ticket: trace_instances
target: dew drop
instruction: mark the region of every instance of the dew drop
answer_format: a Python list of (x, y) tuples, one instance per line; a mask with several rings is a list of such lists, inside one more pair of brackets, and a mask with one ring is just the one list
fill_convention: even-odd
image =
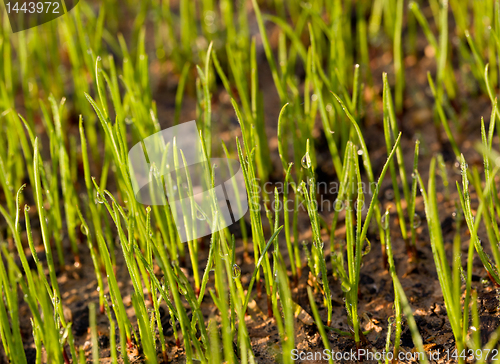
[(306, 152), (306, 153), (303, 157), (301, 163), (303, 168), (307, 169), (311, 168), (311, 160), (310, 156), (308, 152)]
[(96, 202), (100, 204), (103, 204), (104, 203), (104, 199), (99, 192), (96, 192)]
[(55, 295), (54, 296), (52, 300), (52, 302), (54, 305), (58, 305), (60, 302), (60, 298)]
[(320, 243), (314, 242), (314, 246), (318, 249), (323, 249), (324, 245), (324, 242), (322, 241), (318, 242)]
[(239, 276), (240, 278), (241, 272), (241, 268), (236, 264), (233, 265), (232, 274), (234, 279), (238, 278)]
[(30, 211), (30, 206), (29, 205), (25, 205), (24, 209), (26, 212)]
[(341, 288), (344, 293), (346, 293), (350, 292), (351, 288), (347, 283), (343, 281), (341, 284)]
[(389, 228), (389, 213), (387, 210), (386, 213), (382, 216), (381, 220), (381, 224), (383, 229), (386, 230)]
[(371, 242), (367, 239), (365, 239), (365, 244), (363, 244), (362, 255), (363, 256), (367, 255), (371, 250)]
[(83, 224), (80, 225), (80, 229), (82, 233), (82, 234), (87, 236), (88, 234), (88, 228)]
[(187, 288), (186, 290), (185, 286), (181, 285), (179, 285), (179, 291), (182, 295), (186, 295), (187, 293)]
[(198, 207), (196, 211), (196, 218), (201, 221), (207, 220), (206, 219), (206, 217), (203, 211)]
[(224, 254), (223, 249), (222, 251), (222, 246), (220, 246), (219, 249), (219, 254), (222, 259), (222, 260), (226, 260), (226, 259), (228, 256), (228, 254)]
[(413, 221), (413, 227), (414, 229), (418, 228), (421, 224), (421, 218), (418, 214), (414, 214)]
[(344, 207), (344, 204), (342, 200), (336, 199), (334, 202), (334, 210), (337, 212), (342, 211)]

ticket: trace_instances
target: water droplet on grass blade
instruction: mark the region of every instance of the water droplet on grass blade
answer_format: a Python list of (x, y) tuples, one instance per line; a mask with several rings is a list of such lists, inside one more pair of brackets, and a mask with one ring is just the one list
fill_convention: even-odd
[(337, 212), (339, 212), (343, 210), (344, 208), (344, 202), (342, 200), (338, 199), (337, 198), (334, 202), (334, 210)]
[(207, 220), (206, 219), (206, 217), (203, 211), (198, 207), (197, 206), (196, 214), (196, 218), (201, 221)]
[(418, 228), (421, 224), (421, 219), (419, 215), (418, 214), (414, 214), (413, 221), (413, 227), (414, 229)]
[(235, 265), (234, 263), (233, 268), (232, 274), (234, 279), (235, 279), (239, 277), (240, 277), (241, 273), (241, 269), (236, 263)]
[(24, 209), (26, 212), (30, 211), (30, 206), (29, 205), (25, 205)]
[(310, 156), (308, 152), (306, 152), (306, 153), (303, 157), (301, 163), (303, 168), (307, 169), (311, 168), (311, 160)]
[(341, 287), (342, 291), (345, 293), (346, 293), (350, 292), (351, 288), (351, 286), (345, 282), (343, 281), (342, 280)]
[(364, 256), (368, 254), (371, 250), (371, 242), (367, 239), (365, 239), (365, 240), (362, 251), (362, 256)]
[(181, 285), (179, 285), (179, 291), (182, 295), (186, 295), (187, 293), (187, 288), (186, 290), (185, 286)]
[(82, 234), (87, 236), (88, 235), (88, 231), (87, 227), (83, 224), (80, 225), (80, 229), (82, 233)]
[(321, 241), (318, 243), (319, 242), (314, 242), (315, 247), (318, 249), (323, 249), (324, 245), (324, 243), (325, 242)]
[(102, 195), (98, 192), (96, 192), (96, 202), (100, 204), (103, 204), (104, 203), (104, 199)]
[(387, 212), (382, 216), (381, 220), (381, 224), (383, 229), (386, 230), (389, 228), (389, 211), (385, 211)]
[(226, 260), (228, 256), (228, 254), (224, 254), (223, 250), (221, 245), (219, 245), (219, 256), (223, 259), (221, 260)]

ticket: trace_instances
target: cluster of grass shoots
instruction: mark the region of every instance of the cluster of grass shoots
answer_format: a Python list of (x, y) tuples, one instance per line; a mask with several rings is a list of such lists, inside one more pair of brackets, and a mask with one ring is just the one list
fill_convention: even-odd
[[(27, 363), (19, 312), (21, 304), (29, 308), (37, 364), (46, 359), (53, 363), (87, 362), (85, 351), (76, 344), (71, 321), (66, 320), (59, 278), (71, 264), (79, 268), (88, 251), (96, 280), (97, 298), (89, 304), (91, 355), (94, 364), (99, 361), (97, 316), (104, 315), (109, 322), (111, 363), (129, 362), (129, 350), (137, 345), (148, 363), (168, 362), (172, 343), (163, 329), (161, 311), (168, 311), (175, 345), (183, 348), (186, 363), (256, 363), (246, 316), (251, 302), (260, 300), (264, 286), (268, 318), (272, 318), (280, 335), (281, 363), (292, 363), (291, 352), (296, 346), (297, 318), (291, 293), (306, 270), (313, 278), (307, 289), (311, 312), (325, 348), (331, 348), (331, 334), (351, 336), (358, 349), (365, 341), (358, 296), (363, 259), (373, 244), (368, 235), (379, 238), (383, 259), (394, 286), (394, 319), (388, 323), (387, 349), (398, 355), (403, 325), (408, 324), (415, 346), (423, 353), (423, 342), (395, 267), (391, 221), (396, 221), (410, 261), (417, 261), (418, 189), (422, 195), (435, 265), (457, 351), (496, 347), (500, 329), (481, 347), (476, 291), (472, 287), (472, 261), (477, 253), (492, 283), (500, 286), (499, 220), (500, 206), (495, 179), (500, 165), (493, 141), (500, 120), (495, 91), (499, 83), (500, 1), (486, 0), (484, 8), (472, 1), (430, 1), (430, 17), (413, 0), (406, 8), (404, 0), (376, 0), (372, 3), (345, 1), (219, 1), (180, 1), (178, 7), (158, 0), (143, 2), (104, 0), (97, 9), (84, 0), (66, 16), (38, 28), (12, 35), (4, 15), (0, 36), (0, 140), (1, 219), (0, 224), (0, 336), (6, 357), (13, 363)], [(199, 238), (181, 244), (171, 205), (142, 206), (135, 199), (128, 158), (129, 147), (167, 126), (185, 121), (184, 104), (187, 97), (194, 99), (204, 157), (223, 156), (240, 160), (250, 208), (247, 218), (251, 229), (241, 220), (241, 241), (222, 225), (216, 198), (212, 196), (212, 220), (205, 219), (212, 229), (207, 249)], [(461, 167), (462, 183), (450, 189), (443, 155), (431, 159), (427, 185), (418, 170), (421, 141), (416, 140), (413, 163), (405, 166), (399, 118), (405, 110), (405, 56), (416, 54), (416, 39), (421, 29), (434, 53), (437, 72), (427, 75), (434, 102), (434, 122), (439, 141), (449, 144)], [(454, 107), (459, 96), (452, 51), (461, 68), (468, 67), (472, 73), (459, 72), (470, 96), (486, 95), (493, 105), (488, 127), (480, 121), (482, 141), (476, 146), (484, 161), (484, 168), (468, 167), (460, 148), (461, 123)], [(458, 192), (463, 219), (457, 219), (451, 264), (445, 251), (437, 198), (436, 165), (447, 195)], [(263, 186), (275, 176), (268, 136), (270, 121), (265, 111), (266, 96), (276, 93), (278, 151), (284, 183), (294, 188), (268, 194)], [(323, 155), (340, 184), (335, 203), (345, 206), (342, 214), (336, 207), (330, 216), (318, 211), (316, 184)], [(363, 124), (367, 110), (378, 111), (388, 157), (377, 179)], [(381, 75), (382, 97), (366, 98), (376, 81), (370, 66), (370, 47), (381, 42), (392, 50), (394, 72)], [(153, 70), (172, 73), (177, 79), (171, 121), (160, 120), (162, 99), (155, 100)], [(229, 141), (220, 142), (218, 120), (224, 120), (213, 99), (226, 93), (239, 125)], [(340, 286), (351, 332), (340, 330), (332, 320), (334, 285)], [(378, 195), (387, 173), (390, 177), (397, 219), (392, 219), (389, 208), (384, 212)], [(150, 180), (166, 189), (168, 195), (183, 190), (162, 174), (163, 166), (151, 166)], [(313, 244), (300, 246), (299, 220), (309, 217)], [(460, 226), (464, 221), (470, 235), (464, 270)], [(267, 62), (275, 90), (263, 90), (263, 68), (261, 62)], [(128, 274), (133, 291), (124, 292), (115, 272), (120, 269)], [(128, 37), (119, 33), (123, 16), (135, 17)], [(369, 200), (356, 186), (365, 181), (376, 187)], [(213, 187), (214, 171), (207, 164), (204, 177), (207, 189)], [(185, 164), (183, 151), (174, 148), (175, 168)], [(326, 153), (317, 146), (318, 123), (327, 145)], [(489, 243), (486, 250), (477, 233), (483, 222)], [(241, 262), (250, 266), (251, 276), (249, 283), (241, 277)], [(206, 319), (201, 306), (210, 302), (217, 313)], [(345, 224), (345, 240), (338, 239), (335, 234), (341, 223)], [(130, 292), (132, 312), (130, 316), (123, 297)], [(480, 202), (476, 210), (471, 205), (471, 188)], [(253, 13), (260, 34), (251, 36)], [(192, 199), (188, 215), (194, 218), (198, 212)], [(450, 35), (449, 16), (454, 15), (455, 31)], [(272, 23), (278, 37), (270, 37), (268, 23)], [(450, 36), (457, 37), (458, 47), (450, 46)], [(326, 308), (326, 319), (320, 315), (318, 304)], [(354, 13), (356, 33), (349, 31)], [(395, 76), (393, 101), (390, 77)], [(261, 43), (266, 61), (258, 54)], [(308, 217), (298, 210), (304, 205)]]

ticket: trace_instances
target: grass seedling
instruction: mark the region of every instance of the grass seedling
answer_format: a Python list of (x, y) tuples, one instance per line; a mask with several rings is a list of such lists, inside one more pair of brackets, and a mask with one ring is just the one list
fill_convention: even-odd
[(404, 76), (403, 59), (402, 36), (402, 32), (404, 5), (404, 0), (397, 0), (396, 11), (395, 25), (394, 34), (394, 72), (396, 76), (396, 99), (395, 103), (397, 112), (401, 113), (403, 109), (403, 95), (405, 78)]
[[(384, 84), (383, 93), (383, 100), (384, 106), (383, 110), (384, 114), (384, 131), (387, 151), (392, 147), (392, 140), (398, 131), (396, 123), (390, 90), (387, 79), (387, 74), (383, 74), (383, 80)], [(412, 251), (408, 239), (408, 234), (403, 209), (401, 203), (401, 199), (399, 186), (396, 173), (395, 164), (393, 160), (390, 164), (390, 171), (396, 206), (402, 236), (405, 241), (407, 250), (409, 257), (414, 256), (416, 252)], [(396, 151), (397, 160), (400, 173), (403, 194), (403, 198), (407, 201), (411, 201), (410, 199), (402, 150), (399, 147)]]
[[(453, 271), (450, 270), (450, 266), (447, 260), (437, 207), (435, 176), (436, 160), (432, 159), (430, 166), (429, 179), (427, 191), (420, 176), (418, 176), (419, 183), (424, 201), (427, 220), (431, 241), (432, 250), (437, 272), (449, 318), (450, 323), (456, 342), (456, 346), (459, 353), (465, 348), (465, 339), (463, 335), (463, 327), (469, 324), (462, 319), (461, 297), (462, 293), (459, 285), (454, 284), (454, 282), (460, 281), (461, 267), (460, 255), (455, 251), (453, 259)], [(463, 362), (463, 358), (460, 358), (459, 362)], [(463, 174), (468, 173), (464, 169)], [(463, 308), (467, 310), (468, 306)]]
[(422, 353), (422, 355), (419, 354), (419, 362), (425, 364), (429, 363), (426, 355), (424, 347), (422, 338), (420, 334), (416, 323), (413, 314), (412, 309), (405, 294), (404, 290), (396, 274), (393, 278), (393, 283), (396, 289), (399, 293), (399, 297), (401, 306), (406, 317), (407, 322), (410, 329), (412, 338), (414, 343), (418, 350), (418, 353)]
[[(19, 317), (17, 297), (17, 286), (15, 281), (12, 276), (9, 278), (8, 273), (3, 262), (3, 256), (0, 260), (0, 274), (1, 284), (4, 292), (0, 301), (0, 320), (2, 329), (0, 330), (3, 346), (9, 360), (13, 362), (27, 363), (23, 347), (23, 341), (21, 335), (19, 324)], [(5, 250), (1, 253), (5, 254)]]
[[(254, 153), (249, 150), (249, 146), (245, 143), (243, 143), (248, 161), (243, 156), (243, 152), (239, 140), (237, 140), (238, 153), (244, 176), (248, 195), (249, 207), (251, 214), (252, 236), (258, 241), (254, 240), (254, 254), (256, 259), (263, 253), (264, 243), (261, 215), (258, 213), (260, 197), (255, 182), (256, 181), (255, 172), (252, 165), (253, 155)], [(263, 268), (265, 279), (266, 292), (268, 299), (268, 315), (272, 316), (271, 298), (272, 274), (268, 256), (265, 254)], [(234, 107), (239, 120), (241, 120), (241, 115), (237, 106), (233, 100), (233, 107)], [(242, 123), (240, 122), (242, 130), (244, 140), (246, 131)]]
[[(321, 320), (316, 303), (315, 302), (314, 297), (312, 291), (310, 287), (307, 287), (308, 296), (311, 307), (316, 325), (320, 334), (323, 344), (326, 350), (330, 350), (330, 343), (322, 321)], [(333, 360), (330, 356), (329, 363), (333, 364)]]
[[(380, 182), (384, 177), (389, 167), (389, 164), (399, 144), (401, 133), (396, 140), (381, 173), (371, 200), (364, 222), (362, 223), (361, 209), (358, 205), (354, 205), (354, 199), (356, 198), (358, 203), (364, 204), (364, 198), (362, 189), (357, 189), (357, 196), (351, 191), (348, 195), (348, 201), (352, 202), (346, 214), (346, 238), (347, 250), (348, 282), (344, 284), (344, 291), (346, 291), (346, 307), (349, 318), (352, 322), (355, 342), (358, 349), (360, 348), (360, 326), (358, 312), (358, 293), (359, 281), (362, 257), (366, 252), (363, 247), (365, 242), (369, 224), (374, 211), (380, 186)], [(355, 186), (361, 181), (359, 167), (357, 160), (357, 148), (352, 148), (351, 155), (353, 162), (349, 174), (349, 183), (356, 183)], [(356, 209), (356, 225), (354, 221), (353, 213)], [(342, 275), (342, 269), (339, 273)], [(357, 206), (357, 209), (352, 207)]]
[(308, 184), (302, 181), (301, 185), (299, 187), (306, 202), (306, 205), (311, 224), (313, 235), (313, 246), (312, 253), (315, 258), (314, 273), (316, 277), (321, 277), (323, 286), (324, 298), (328, 312), (327, 326), (330, 326), (331, 322), (332, 309), (331, 296), (326, 268), (324, 252), (323, 253), (324, 243), (321, 234), (317, 204), (315, 199), (316, 189), (316, 185), (314, 177), (314, 167), (311, 162), (309, 154), (309, 141), (306, 148), (306, 153), (304, 157), (305, 161), (304, 166), (307, 167)]
[[(411, 196), (410, 205), (408, 209), (411, 231), (411, 248), (416, 252), (416, 229), (420, 226), (421, 222), (420, 216), (415, 213), (416, 203), (417, 183), (418, 185), (417, 175), (418, 167), (419, 149), (420, 141), (416, 140), (415, 144), (414, 159), (413, 167), (411, 177), (412, 175), (412, 181)], [(416, 260), (416, 254), (412, 257)]]
[(387, 231), (385, 236), (386, 240), (385, 244), (387, 251), (387, 257), (389, 265), (389, 270), (394, 286), (394, 293), (395, 333), (393, 353), (393, 358), (398, 358), (400, 342), (402, 330), (402, 317), (401, 304), (400, 293), (396, 286), (395, 280), (397, 280), (397, 276), (394, 259), (391, 241), (390, 238), (390, 221), (389, 209), (387, 209), (383, 217), (384, 221), (384, 227)]
[(89, 310), (90, 326), (91, 330), (92, 346), (92, 355), (93, 363), (95, 364), (99, 363), (99, 353), (98, 336), (96, 318), (96, 311), (95, 304), (90, 302), (89, 306)]

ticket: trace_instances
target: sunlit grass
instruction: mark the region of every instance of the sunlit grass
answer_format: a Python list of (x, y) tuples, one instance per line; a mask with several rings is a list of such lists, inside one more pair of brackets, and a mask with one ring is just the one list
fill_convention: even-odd
[[(382, 250), (380, 266), (391, 278), (394, 291), (394, 320), (387, 323), (387, 349), (398, 354), (402, 331), (407, 324), (417, 350), (425, 349), (395, 259), (396, 244), (403, 240), (411, 264), (418, 264), (419, 244), (429, 244), (457, 350), (496, 347), (500, 330), (482, 347), (477, 292), (472, 282), (473, 259), (477, 254), (492, 284), (499, 285), (500, 203), (496, 181), (499, 168), (497, 87), (500, 44), (499, 2), (432, 1), (428, 8), (399, 0), (377, 0), (373, 2), (303, 1), (161, 1), (141, 2), (105, 0), (98, 5), (83, 1), (65, 17), (28, 31), (12, 34), (4, 14), (0, 36), (0, 256), (0, 336), (5, 355), (13, 363), (27, 363), (25, 348), (33, 342), (37, 362), (99, 362), (99, 321), (108, 320), (111, 362), (130, 362), (129, 353), (136, 346), (146, 363), (167, 362), (174, 345), (182, 348), (186, 363), (257, 363), (248, 308), (257, 304), (279, 332), (280, 362), (290, 363), (300, 325), (294, 303), (296, 290), (304, 289), (324, 348), (335, 346), (332, 333), (350, 337), (358, 349), (364, 348), (364, 325), (359, 293), (361, 270), (377, 244)], [(174, 204), (145, 206), (136, 201), (128, 157), (129, 147), (166, 127), (186, 121), (195, 114), (203, 156), (232, 158), (240, 161), (246, 190), (250, 210), (240, 222), (241, 240), (222, 224), (215, 196), (211, 196), (212, 219), (204, 222), (216, 232), (202, 240), (194, 238), (196, 230), (186, 227), (187, 243), (182, 244), (175, 222)], [(415, 38), (429, 43), (425, 52), (434, 64), (427, 74), (428, 92), (434, 106), (434, 129), (439, 143), (450, 145), (452, 155), (460, 165), (462, 181), (454, 186), (444, 149), (434, 156), (423, 150), (426, 134), (406, 148), (413, 125), (404, 117), (414, 102), (406, 64), (414, 56)], [(96, 296), (89, 299), (91, 353), (76, 344), (71, 321), (64, 317), (65, 298), (60, 277), (73, 269), (71, 265), (95, 276)], [(482, 132), (476, 147), (483, 166), (467, 165), (471, 151), (464, 146), (463, 123), (457, 104), (463, 93), (473, 102), (482, 97), (491, 102), (490, 119), (466, 120)], [(345, 210), (319, 211), (316, 186), (326, 169), (340, 186), (333, 207), (343, 203)], [(441, 227), (444, 211), (440, 206), (441, 190), (446, 202), (455, 197), (458, 210), (451, 252), (447, 251)], [(151, 166), (150, 179), (170, 195), (185, 196), (162, 166)], [(341, 292), (350, 331), (340, 330), (334, 318), (333, 296)], [(373, 149), (367, 119), (378, 121), (382, 154)], [(392, 186), (394, 217), (379, 194), (385, 182)], [(31, 332), (21, 332), (20, 309), (25, 304), (30, 312)], [(384, 51), (390, 56), (389, 75), (372, 67)], [(214, 187), (214, 166), (206, 165), (203, 176), (206, 187)], [(186, 166), (185, 153), (174, 146), (174, 167)], [(291, 188), (268, 192), (262, 187), (278, 180)], [(173, 338), (162, 327), (161, 311), (168, 312)], [(370, 196), (351, 186), (362, 183), (375, 187)], [(184, 215), (196, 218), (196, 203), (192, 197)], [(133, 290), (124, 290), (117, 271), (129, 278)], [(429, 235), (418, 229), (423, 206)], [(301, 244), (305, 221), (312, 244)], [(188, 174), (175, 179), (186, 178), (188, 194), (194, 190)], [(293, 209), (279, 212), (279, 204)], [(460, 226), (469, 232), (465, 241)], [(480, 228), (488, 239), (480, 240)], [(131, 307), (123, 302), (130, 295)], [(210, 316), (202, 309), (212, 307)], [(406, 159), (405, 150), (414, 152)]]

